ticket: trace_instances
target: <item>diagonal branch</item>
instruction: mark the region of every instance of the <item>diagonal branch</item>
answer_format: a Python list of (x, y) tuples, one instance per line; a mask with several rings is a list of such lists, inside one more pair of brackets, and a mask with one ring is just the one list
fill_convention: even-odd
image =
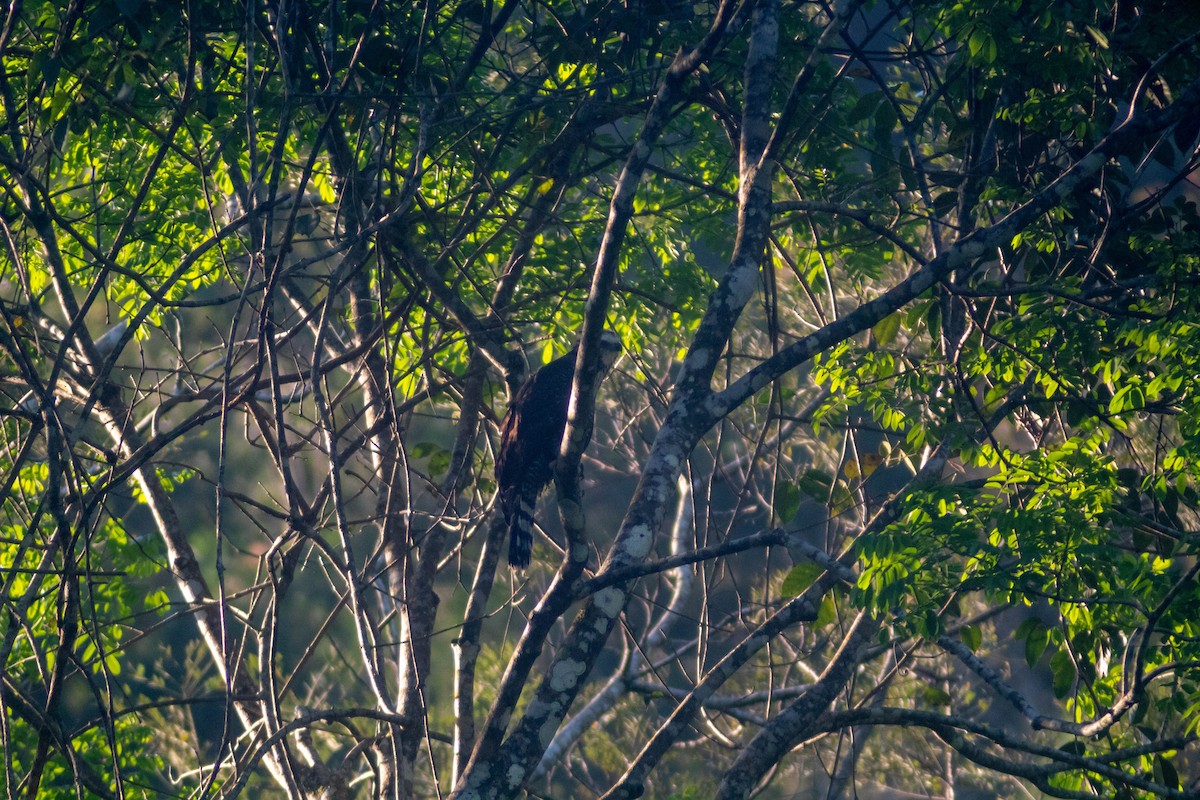
[[(543, 751), (553, 731), (561, 722), (625, 602), (622, 592), (603, 606), (603, 624), (591, 626), (580, 638), (568, 635), (568, 643), (548, 678), (539, 687), (537, 696), (507, 741), (501, 745), (508, 719), (551, 625), (565, 613), (573, 599), (573, 584), (587, 562), (572, 550), (558, 575), (532, 615), (504, 678), (480, 739), (452, 798), (513, 797)], [(578, 502), (578, 465), (585, 434), (578, 421), (590, 421), (594, 411), (595, 377), (599, 341), (621, 247), (633, 210), (633, 199), (656, 142), (665, 128), (686, 79), (713, 55), (723, 40), (737, 5), (731, 0), (724, 0), (708, 33), (694, 49), (678, 54), (670, 65), (618, 179), (596, 265), (588, 302), (570, 415), (564, 438), (566, 450), (555, 471), (567, 480), (556, 480), (561, 505), (567, 507)], [(578, 532), (581, 526), (576, 515), (571, 521)]]
[(1126, 152), (1148, 136), (1169, 128), (1200, 104), (1200, 80), (1187, 87), (1173, 104), (1165, 108), (1133, 113), (1084, 156), (1038, 194), (1019, 206), (993, 225), (978, 229), (942, 252), (882, 295), (860, 306), (852, 312), (786, 347), (751, 369), (726, 389), (713, 397), (708, 412), (719, 418), (740, 405), (780, 376), (809, 361), (814, 355), (867, 330), (958, 270), (973, 270), (985, 254), (1010, 242), (1013, 236), (1057, 205), (1098, 172), (1108, 160)]

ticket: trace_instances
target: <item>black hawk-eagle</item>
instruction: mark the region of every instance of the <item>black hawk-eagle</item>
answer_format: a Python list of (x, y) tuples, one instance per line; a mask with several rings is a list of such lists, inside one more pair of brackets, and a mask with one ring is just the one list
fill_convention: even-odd
[[(566, 424), (578, 349), (578, 344), (566, 354), (548, 363), (525, 382), (517, 392), (501, 423), (500, 430), (500, 446), (494, 463), (502, 512), (509, 529), (509, 564), (520, 569), (527, 567), (531, 559), (536, 505), (542, 491), (552, 478), (554, 462), (558, 455)], [(601, 364), (600, 378), (609, 370), (621, 352), (621, 339), (612, 331), (603, 331), (600, 338)]]

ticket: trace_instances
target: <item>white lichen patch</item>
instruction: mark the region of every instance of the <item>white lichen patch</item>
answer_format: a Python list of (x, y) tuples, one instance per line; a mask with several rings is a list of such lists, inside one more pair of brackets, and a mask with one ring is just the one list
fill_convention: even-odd
[(594, 602), (598, 610), (605, 616), (610, 619), (615, 619), (620, 613), (624, 605), (625, 597), (624, 593), (617, 587), (609, 587), (597, 592), (594, 596)]
[(525, 710), (525, 715), (530, 718), (536, 718), (547, 714), (552, 707), (548, 704), (535, 698), (529, 702)]
[(580, 661), (568, 658), (560, 661), (553, 668), (549, 680), (550, 689), (560, 692), (572, 689), (587, 671), (587, 665)]
[(520, 786), (525, 777), (526, 771), (521, 765), (513, 765), (509, 767), (507, 774), (507, 782), (509, 786)]
[(699, 369), (707, 363), (710, 354), (706, 348), (696, 348), (689, 353), (685, 362), (685, 367), (690, 370), (694, 370)]
[(480, 645), (474, 642), (464, 643), (460, 640), (455, 640), (452, 646), (456, 653), (459, 661), (466, 661), (475, 658), (479, 653), (481, 649)]
[(728, 280), (728, 287), (730, 299), (729, 307), (740, 308), (749, 300), (757, 281), (757, 271), (745, 266), (733, 268)]
[(666, 499), (666, 495), (657, 475), (642, 490), (641, 499), (645, 502), (652, 504), (660, 504)]
[(711, 418), (716, 419), (724, 415), (729, 410), (720, 395), (712, 394), (703, 400), (705, 410)]
[(983, 241), (971, 240), (961, 245), (961, 253), (963, 258), (967, 260), (972, 260), (983, 255), (985, 251), (985, 247)]
[(625, 550), (631, 556), (637, 558), (645, 558), (649, 553), (652, 541), (652, 535), (649, 526), (642, 524), (631, 526), (625, 537)]

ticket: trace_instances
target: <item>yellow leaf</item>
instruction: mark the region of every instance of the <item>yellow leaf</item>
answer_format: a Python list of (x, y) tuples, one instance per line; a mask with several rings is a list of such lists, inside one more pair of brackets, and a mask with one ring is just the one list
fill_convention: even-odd
[(842, 471), (845, 477), (852, 480), (861, 476), (864, 478), (869, 477), (881, 464), (883, 460), (882, 456), (874, 452), (869, 452), (861, 455), (859, 461), (849, 460), (844, 464)]

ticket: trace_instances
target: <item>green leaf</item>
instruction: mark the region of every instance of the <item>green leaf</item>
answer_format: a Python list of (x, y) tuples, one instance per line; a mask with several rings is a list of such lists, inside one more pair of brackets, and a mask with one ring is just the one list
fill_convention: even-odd
[(933, 201), (932, 206), (934, 214), (939, 217), (943, 217), (949, 214), (957, 206), (958, 200), (958, 191), (946, 191), (937, 196)]
[(968, 40), (968, 48), (971, 56), (989, 64), (995, 61), (998, 55), (998, 47), (993, 37), (986, 31), (981, 28), (976, 28), (971, 34)]
[(801, 502), (801, 490), (793, 483), (781, 483), (776, 488), (774, 500), (775, 506), (775, 517), (782, 523), (790, 522), (795, 517)]
[(1101, 49), (1109, 49), (1109, 41), (1106, 35), (1092, 25), (1086, 25), (1085, 27), (1088, 32), (1096, 42)]
[(898, 117), (896, 111), (890, 103), (881, 103), (875, 114), (874, 121), (874, 132), (876, 143), (881, 146), (890, 154), (891, 150), (891, 140), (892, 134), (898, 123)]
[(1066, 698), (1073, 688), (1076, 676), (1076, 668), (1066, 648), (1057, 650), (1051, 658), (1050, 665), (1052, 676), (1052, 686), (1055, 696), (1060, 699)]
[(829, 500), (830, 490), (833, 479), (828, 473), (814, 468), (807, 468), (801, 477), (798, 483), (799, 490), (809, 497), (823, 504)]
[(1118, 414), (1132, 410), (1139, 410), (1145, 407), (1145, 397), (1142, 387), (1138, 384), (1130, 384), (1122, 387), (1115, 393), (1109, 404), (1109, 414)]
[(1028, 665), (1032, 667), (1038, 663), (1048, 644), (1048, 630), (1045, 625), (1036, 620), (1025, 638), (1025, 659)]
[(948, 693), (944, 691), (931, 686), (925, 686), (922, 691), (922, 698), (926, 705), (935, 706), (947, 706), (951, 704), (952, 698)]
[(963, 625), (959, 632), (960, 638), (972, 652), (978, 652), (982, 642), (982, 633), (980, 628), (975, 625)]
[(825, 568), (814, 562), (802, 562), (791, 569), (783, 581), (781, 592), (784, 596), (789, 598), (798, 596), (807, 589), (825, 572)]
[(941, 322), (941, 309), (940, 304), (934, 301), (929, 303), (925, 319), (926, 324), (931, 336), (935, 338), (940, 338)]
[(449, 468), (451, 459), (451, 452), (443, 448), (438, 448), (432, 455), (429, 462), (429, 471), (432, 476), (441, 476), (445, 475)]
[(164, 590), (157, 589), (148, 593), (144, 599), (145, 609), (153, 611), (160, 615), (165, 615), (170, 609), (170, 598)]
[(435, 444), (430, 442), (421, 442), (408, 449), (408, 456), (413, 459), (422, 459), (427, 457), (433, 453), (439, 447)]
[(879, 105), (885, 99), (882, 92), (875, 91), (862, 95), (857, 101), (846, 117), (849, 123), (855, 123), (872, 116)]
[(837, 618), (837, 608), (832, 594), (827, 594), (822, 600), (818, 612), (817, 617), (813, 624), (816, 630), (821, 630), (832, 624)]
[(1156, 755), (1154, 759), (1153, 771), (1155, 780), (1170, 789), (1179, 789), (1181, 785), (1178, 773), (1171, 761), (1162, 755)]
[(1081, 757), (1085, 755), (1087, 751), (1086, 744), (1080, 740), (1073, 740), (1064, 744), (1058, 748), (1062, 752)]
[(940, 637), (943, 631), (943, 625), (942, 620), (938, 613), (933, 609), (929, 609), (923, 614), (918, 617), (919, 623), (917, 627), (923, 637), (931, 641), (935, 640)]
[(829, 503), (832, 513), (836, 516), (844, 513), (854, 507), (855, 499), (846, 482), (841, 479), (837, 480), (832, 489), (832, 496)]
[(900, 312), (895, 312), (880, 320), (872, 329), (872, 334), (876, 342), (880, 345), (885, 347), (894, 341), (900, 328), (901, 321), (903, 316)]

